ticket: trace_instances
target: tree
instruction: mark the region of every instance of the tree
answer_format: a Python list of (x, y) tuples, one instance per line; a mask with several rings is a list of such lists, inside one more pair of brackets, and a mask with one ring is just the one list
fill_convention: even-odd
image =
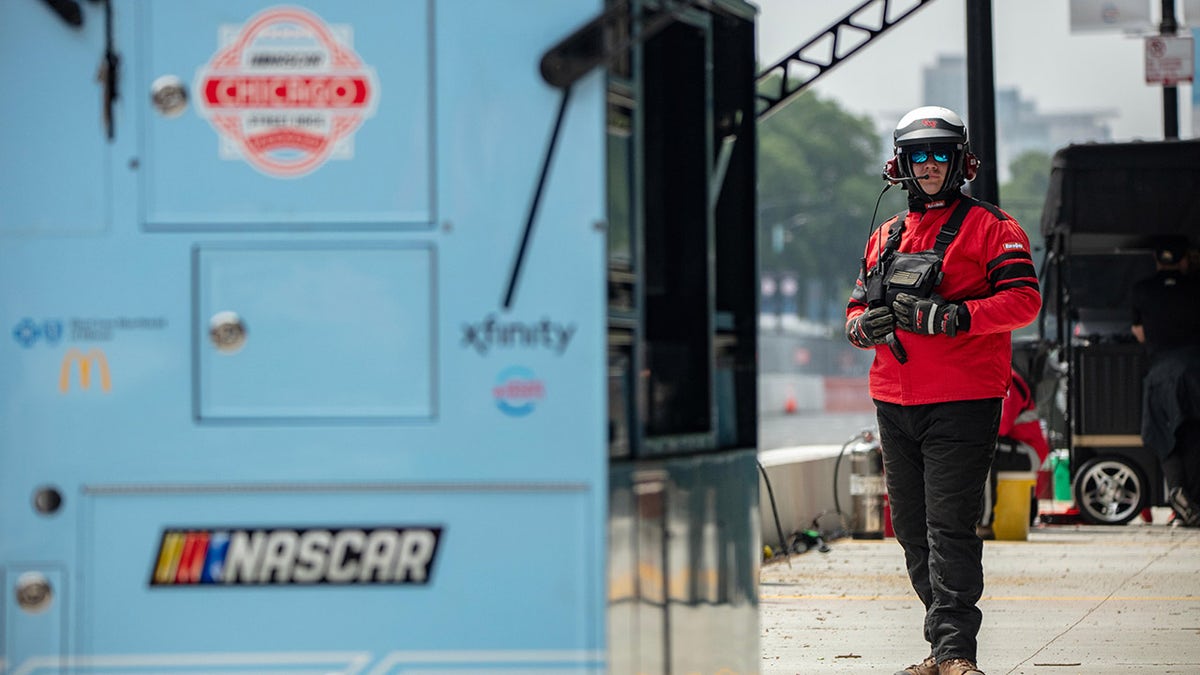
[[(884, 183), (880, 180), (882, 144), (869, 118), (848, 113), (837, 104), (808, 90), (759, 126), (759, 193), (761, 237), (760, 261), (764, 274), (793, 274), (799, 283), (799, 313), (820, 320), (841, 322), (840, 312), (858, 275), (864, 246), (872, 226), (872, 211)], [(904, 208), (903, 191), (895, 189), (886, 196), (874, 220), (874, 225)], [(815, 289), (815, 306), (809, 306), (807, 289)]]
[(1036, 261), (1039, 265), (1044, 253), (1044, 240), (1041, 234), (1040, 221), (1048, 187), (1051, 165), (1051, 157), (1042, 151), (1030, 150), (1019, 155), (1009, 164), (1011, 179), (1000, 187), (1001, 206), (1021, 224), (1029, 237)]

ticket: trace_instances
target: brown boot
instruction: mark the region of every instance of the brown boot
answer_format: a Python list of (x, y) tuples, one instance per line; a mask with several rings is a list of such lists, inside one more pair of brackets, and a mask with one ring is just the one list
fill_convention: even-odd
[(939, 675), (939, 670), (934, 656), (931, 655), (918, 664), (911, 665), (901, 671), (897, 671), (894, 675)]
[(968, 659), (962, 658), (953, 658), (939, 664), (938, 669), (939, 675), (986, 675), (976, 667), (975, 663)]

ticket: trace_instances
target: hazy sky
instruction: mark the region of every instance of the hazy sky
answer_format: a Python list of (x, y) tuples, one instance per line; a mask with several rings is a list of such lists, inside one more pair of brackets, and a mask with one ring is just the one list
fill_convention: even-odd
[[(1108, 121), (1116, 140), (1163, 138), (1162, 88), (1145, 84), (1143, 38), (1114, 34), (1070, 34), (1068, 0), (994, 0), (992, 4), (996, 87), (1018, 86), (1023, 99), (1033, 100), (1041, 112), (1115, 111), (1118, 115)], [(821, 78), (813, 87), (821, 96), (837, 99), (848, 109), (859, 114), (903, 111), (925, 104), (921, 99), (921, 69), (935, 63), (939, 54), (965, 55), (965, 0), (934, 0)], [(769, 67), (856, 7), (864, 0), (751, 0), (760, 7), (758, 46), (761, 67)], [(1178, 87), (1180, 136), (1192, 137), (1191, 84)], [(1154, 1), (1153, 19), (1158, 21), (1158, 1)], [(911, 6), (901, 0), (892, 1), (899, 8)]]

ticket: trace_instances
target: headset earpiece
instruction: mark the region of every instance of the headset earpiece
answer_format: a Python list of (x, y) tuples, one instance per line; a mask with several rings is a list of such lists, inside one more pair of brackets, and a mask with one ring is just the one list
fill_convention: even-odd
[(965, 156), (964, 169), (964, 176), (967, 181), (973, 181), (977, 174), (980, 163), (977, 157), (973, 153), (967, 152)]
[(899, 156), (894, 156), (886, 161), (885, 166), (884, 174), (887, 179), (896, 179), (900, 178), (899, 160)]

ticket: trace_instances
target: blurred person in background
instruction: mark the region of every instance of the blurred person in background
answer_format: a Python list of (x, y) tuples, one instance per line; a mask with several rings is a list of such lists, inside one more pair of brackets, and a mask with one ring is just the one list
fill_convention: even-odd
[[(1037, 472), (1049, 455), (1050, 449), (1048, 440), (1042, 426), (1033, 390), (1014, 367), (1011, 374), (1012, 380), (1006, 397), (1003, 401), (996, 451), (989, 476), (982, 517), (976, 533), (983, 539), (995, 539), (993, 524), (997, 492), (997, 472), (1004, 471)], [(1031, 495), (1031, 523), (1038, 511), (1036, 495)]]
[(1189, 275), (1188, 241), (1180, 236), (1163, 241), (1155, 251), (1156, 274), (1135, 283), (1132, 294), (1132, 333), (1145, 347), (1149, 360), (1149, 369), (1144, 381), (1143, 393), (1142, 436), (1144, 444), (1159, 455), (1168, 493), (1168, 501), (1181, 525), (1200, 528), (1200, 283), (1194, 275)]

